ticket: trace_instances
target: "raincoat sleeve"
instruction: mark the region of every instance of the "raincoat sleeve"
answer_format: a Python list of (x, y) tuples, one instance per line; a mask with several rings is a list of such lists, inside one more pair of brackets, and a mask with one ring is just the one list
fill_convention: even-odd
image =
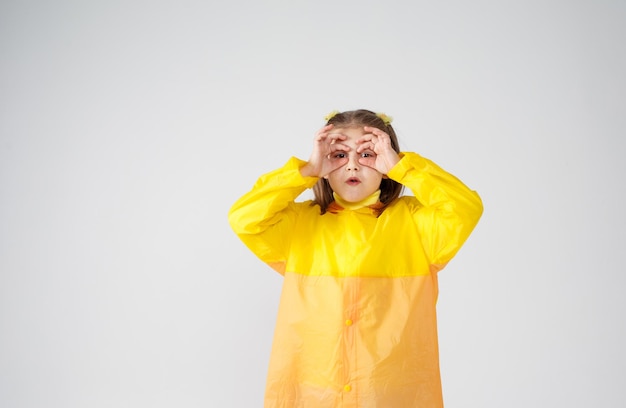
[(260, 177), (251, 190), (234, 203), (228, 214), (229, 223), (234, 231), (249, 249), (270, 266), (283, 275), (290, 241), (291, 234), (298, 213), (295, 199), (305, 190), (313, 186), (317, 181), (318, 177), (303, 177), (299, 170), (306, 162), (293, 157), (283, 167)]
[(431, 265), (437, 270), (443, 268), (455, 255), (469, 236), (476, 225), (482, 214), (483, 208), (482, 202), (478, 194), (470, 189), (457, 178), (444, 170), (431, 161), (415, 153), (407, 152), (400, 154), (401, 160), (388, 172), (388, 177), (408, 187), (413, 193), (418, 203), (413, 202), (410, 209), (423, 243), (425, 251)]

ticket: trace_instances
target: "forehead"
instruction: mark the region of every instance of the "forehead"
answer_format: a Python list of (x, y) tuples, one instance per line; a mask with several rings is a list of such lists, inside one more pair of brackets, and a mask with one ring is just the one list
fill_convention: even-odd
[(365, 130), (361, 127), (338, 127), (331, 130), (330, 134), (340, 134), (346, 136), (350, 140), (355, 140), (366, 134)]

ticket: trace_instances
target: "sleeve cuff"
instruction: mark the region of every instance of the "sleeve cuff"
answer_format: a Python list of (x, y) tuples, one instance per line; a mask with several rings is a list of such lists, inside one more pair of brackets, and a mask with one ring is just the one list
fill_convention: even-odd
[(426, 159), (416, 153), (410, 152), (400, 152), (399, 155), (401, 159), (388, 173), (387, 176), (394, 181), (401, 182), (402, 179), (404, 179), (407, 173), (412, 170), (419, 170), (424, 168), (427, 164)]
[(307, 162), (296, 157), (291, 157), (285, 165), (284, 168), (291, 177), (294, 184), (303, 185), (309, 188), (313, 187), (317, 182), (319, 178), (311, 176), (307, 177), (302, 176), (300, 170)]

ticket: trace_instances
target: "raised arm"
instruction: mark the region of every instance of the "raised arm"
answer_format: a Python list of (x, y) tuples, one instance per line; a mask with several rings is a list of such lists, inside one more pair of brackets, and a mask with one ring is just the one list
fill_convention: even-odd
[(252, 252), (269, 265), (280, 273), (284, 273), (284, 266), (290, 241), (292, 228), (297, 215), (294, 201), (304, 190), (313, 186), (318, 179), (314, 177), (304, 177), (299, 170), (307, 163), (296, 158), (292, 158), (281, 168), (273, 171), (260, 177), (251, 190), (234, 203), (229, 212), (228, 216), (229, 222), (233, 230)]
[(478, 194), (470, 189), (457, 178), (444, 170), (433, 162), (415, 153), (406, 152), (400, 154), (401, 160), (387, 173), (390, 178), (408, 187), (412, 191), (418, 202), (412, 210), (414, 220), (420, 233), (425, 250), (431, 264), (436, 268), (442, 268), (458, 251), (469, 236), (476, 225), (482, 214), (483, 208), (482, 202)]

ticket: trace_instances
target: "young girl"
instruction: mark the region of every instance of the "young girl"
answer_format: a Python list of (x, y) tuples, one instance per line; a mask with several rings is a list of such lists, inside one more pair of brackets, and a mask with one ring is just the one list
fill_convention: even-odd
[[(311, 407), (406, 408), (410, 407), (433, 408), (443, 406), (440, 377), (436, 320), (437, 273), (452, 259), (477, 223), (482, 213), (482, 204), (478, 195), (437, 165), (415, 153), (401, 153), (390, 117), (365, 110), (330, 114), (327, 123), (315, 136), (313, 150), (308, 163), (293, 157), (281, 168), (261, 177), (250, 191), (235, 203), (229, 213), (230, 224), (239, 237), (258, 257), (284, 276), (284, 280), (266, 388), (265, 407), (280, 408)], [(308, 202), (294, 201), (304, 190), (313, 187), (316, 199)], [(415, 196), (401, 196), (403, 186), (409, 187)]]

